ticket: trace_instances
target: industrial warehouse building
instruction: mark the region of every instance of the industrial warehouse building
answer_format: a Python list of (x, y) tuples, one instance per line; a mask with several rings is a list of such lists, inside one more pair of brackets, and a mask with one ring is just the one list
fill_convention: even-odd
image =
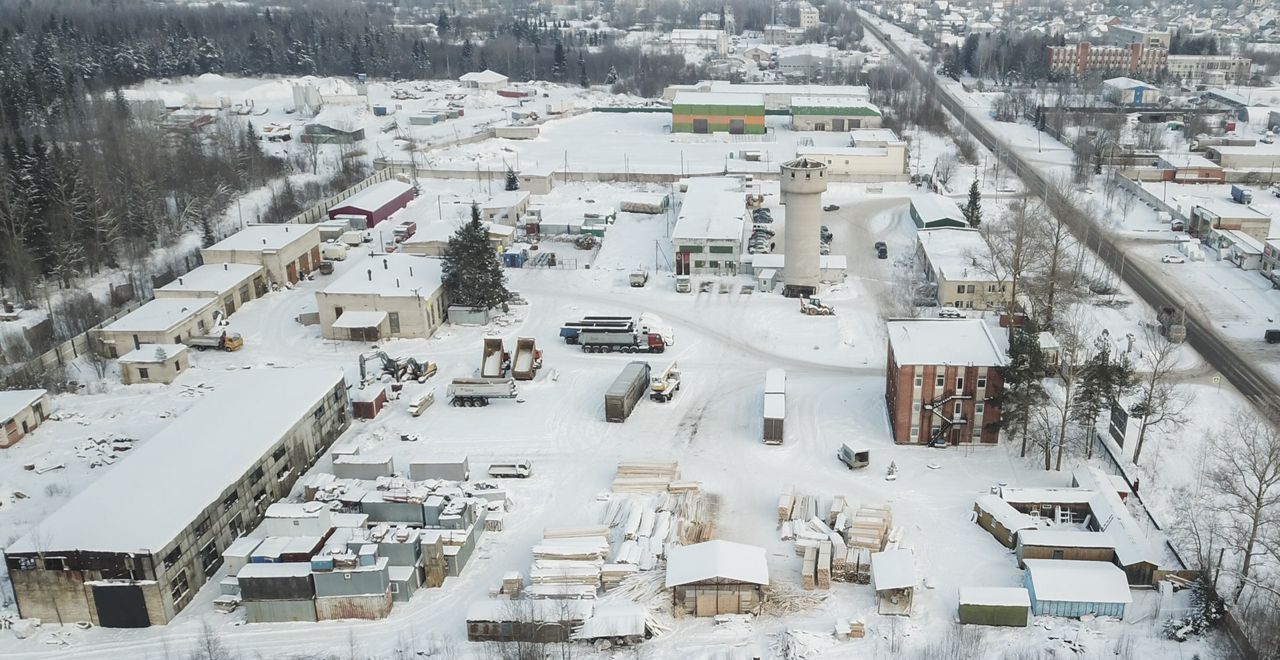
[(745, 197), (738, 179), (722, 177), (691, 178), (682, 200), (676, 223), (672, 232), (672, 241), (677, 275), (736, 275), (741, 253), (746, 212)]
[(966, 228), (968, 225), (960, 208), (951, 198), (933, 193), (912, 196), (910, 204), (910, 216), (918, 229), (927, 229), (951, 227), (956, 228)]
[(865, 86), (767, 83), (736, 83), (720, 80), (705, 80), (692, 84), (678, 84), (666, 86), (663, 92), (663, 101), (673, 101), (677, 95), (686, 92), (708, 92), (722, 94), (759, 94), (764, 96), (765, 108), (769, 111), (790, 111), (796, 98), (816, 96), (849, 98), (865, 101), (869, 99), (869, 88)]
[(714, 540), (692, 545), (670, 548), (667, 562), (666, 587), (671, 590), (676, 611), (695, 616), (716, 616), (722, 614), (739, 614), (756, 613), (763, 599), (763, 588), (770, 584), (764, 548), (721, 540)]
[(144, 344), (137, 349), (119, 357), (118, 361), (121, 372), (121, 380), (123, 384), (157, 383), (169, 384), (190, 367), (188, 346), (181, 344)]
[(447, 303), (442, 280), (442, 260), (403, 254), (388, 254), (370, 261), (367, 268), (352, 269), (316, 294), (323, 335), (327, 339), (373, 341), (390, 337), (413, 338), (430, 337), (444, 321)]
[(232, 374), (199, 402), (5, 550), (5, 560), (21, 617), (63, 623), (86, 621), (102, 627), (142, 627), (165, 624), (188, 605), (200, 587), (214, 575), (222, 563), (221, 551), (261, 519), (267, 506), (288, 494), (295, 481), (349, 425), (347, 390), (341, 370), (263, 368), (244, 374)]
[(108, 357), (117, 357), (138, 349), (144, 344), (178, 344), (193, 336), (203, 336), (210, 333), (215, 324), (215, 317), (221, 310), (220, 300), (215, 298), (158, 298), (144, 304), (132, 312), (94, 333), (100, 351)]
[(205, 264), (236, 263), (262, 266), (266, 271), (267, 278), (273, 285), (282, 286), (298, 282), (301, 277), (318, 267), (320, 260), (320, 230), (318, 225), (281, 224), (277, 225), (252, 225), (233, 235), (200, 251)]
[(155, 298), (163, 299), (215, 298), (221, 300), (224, 313), (229, 316), (240, 306), (265, 294), (268, 290), (265, 269), (258, 264), (222, 263), (199, 266), (162, 287), (154, 290)]
[(676, 95), (672, 103), (672, 132), (702, 134), (722, 132), (733, 134), (766, 134), (764, 96), (759, 94), (682, 92)]
[(797, 147), (797, 156), (822, 161), (827, 167), (828, 176), (836, 180), (857, 181), (904, 181), (909, 179), (907, 172), (908, 155), (907, 144), (888, 129), (862, 129), (851, 132), (851, 147), (805, 146)]
[(363, 218), (367, 228), (373, 227), (404, 207), (417, 196), (417, 190), (412, 184), (394, 179), (373, 184), (330, 208), (327, 213), (329, 219), (340, 219)]
[(1257, 144), (1253, 146), (1211, 146), (1206, 149), (1205, 156), (1225, 169), (1232, 170), (1267, 172), (1274, 172), (1280, 164), (1280, 144)]
[(820, 131), (843, 132), (850, 130), (864, 128), (879, 128), (881, 124), (881, 113), (878, 108), (866, 101), (848, 97), (805, 96), (792, 98), (792, 130), (803, 131)]
[(997, 397), (1003, 389), (1003, 381), (998, 369), (1007, 363), (1006, 347), (999, 342), (985, 321), (980, 319), (921, 319), (917, 320), (895, 320), (887, 322), (888, 342), (888, 368), (885, 394), (894, 441), (899, 444), (996, 444), (999, 438), (1000, 410)]
[(41, 389), (0, 391), (0, 417), (3, 421), (4, 434), (0, 438), (0, 448), (8, 448), (15, 444), (45, 421), (50, 410), (49, 399), (46, 390)]

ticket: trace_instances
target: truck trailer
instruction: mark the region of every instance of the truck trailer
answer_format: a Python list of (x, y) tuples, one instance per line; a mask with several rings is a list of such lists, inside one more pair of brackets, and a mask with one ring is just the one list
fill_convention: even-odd
[(489, 379), (504, 377), (510, 365), (510, 354), (505, 351), (503, 339), (495, 337), (484, 337), (481, 377)]
[(448, 387), (447, 394), (451, 405), (457, 407), (481, 407), (489, 405), (490, 399), (511, 399), (517, 397), (517, 387), (515, 381), (511, 379), (486, 379), (482, 378), (474, 379), (459, 378), (452, 381)]
[(519, 337), (516, 342), (515, 354), (512, 364), (512, 376), (517, 380), (532, 380), (535, 376), (542, 363), (542, 351), (537, 349), (535, 339), (527, 337)]
[(640, 361), (633, 361), (627, 365), (606, 392), (605, 397), (605, 417), (607, 422), (624, 422), (629, 416), (637, 403), (649, 388), (650, 384), (650, 367), (648, 363)]
[(579, 333), (578, 342), (584, 352), (594, 353), (609, 352), (618, 352), (631, 353), (638, 352), (661, 353), (665, 351), (666, 344), (662, 337), (656, 333), (598, 328), (596, 329), (584, 330)]

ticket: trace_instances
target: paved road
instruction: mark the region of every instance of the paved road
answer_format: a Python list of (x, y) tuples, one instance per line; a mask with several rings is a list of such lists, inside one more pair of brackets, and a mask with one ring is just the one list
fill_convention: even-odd
[[(1280, 420), (1280, 387), (1259, 367), (1237, 353), (1196, 306), (1190, 306), (1163, 282), (1134, 260), (1128, 260), (1123, 248), (1114, 237), (1089, 226), (1086, 213), (1082, 212), (1066, 216), (1070, 229), (1077, 238), (1089, 236), (1090, 246), (1104, 263), (1114, 271), (1120, 273), (1123, 280), (1133, 291), (1154, 309), (1171, 306), (1185, 311), (1188, 342), (1244, 396), (1260, 410), (1275, 420)], [(1012, 171), (1020, 177), (1028, 189), (1047, 192), (1046, 201), (1051, 208), (1071, 205), (1028, 160), (1001, 143), (990, 129), (981, 122), (971, 121), (964, 107), (920, 61), (904, 52), (898, 43), (886, 37), (876, 24), (864, 17), (863, 25), (905, 64), (922, 86), (932, 90), (945, 108)]]

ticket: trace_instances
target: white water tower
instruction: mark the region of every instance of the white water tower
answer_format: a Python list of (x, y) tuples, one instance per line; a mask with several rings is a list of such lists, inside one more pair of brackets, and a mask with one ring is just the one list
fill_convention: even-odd
[(822, 207), (820, 198), (827, 187), (826, 165), (819, 161), (803, 157), (781, 164), (781, 200), (786, 209), (785, 218), (785, 254), (783, 295), (787, 297), (809, 297), (815, 293), (820, 279), (820, 231)]

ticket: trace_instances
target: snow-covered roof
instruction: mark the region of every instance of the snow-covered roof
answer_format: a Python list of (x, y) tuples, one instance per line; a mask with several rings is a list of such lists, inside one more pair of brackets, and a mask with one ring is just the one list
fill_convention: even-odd
[(647, 611), (643, 604), (631, 602), (596, 603), (594, 611), (578, 630), (574, 631), (573, 638), (583, 640), (606, 638), (641, 636), (645, 634)]
[(730, 93), (700, 92), (680, 92), (673, 98), (672, 106), (689, 105), (714, 106), (764, 106), (764, 95), (740, 92)]
[(726, 35), (725, 31), (718, 29), (679, 28), (672, 29), (670, 35), (673, 40), (705, 40), (709, 39), (714, 40)]
[(869, 98), (870, 93), (868, 86), (842, 85), (822, 85), (814, 84), (794, 85), (778, 83), (733, 83), (729, 81), (701, 81), (696, 87), (718, 92), (773, 94), (783, 94), (794, 98), (798, 96), (847, 96)]
[(928, 193), (912, 196), (910, 202), (914, 210), (926, 223), (942, 219), (952, 219), (959, 220), (963, 219), (963, 214), (957, 203), (950, 198), (934, 193)]
[(365, 267), (351, 269), (331, 284), (319, 292), (318, 297), (329, 295), (344, 295), (411, 296), (430, 297), (442, 284), (442, 263), (440, 259), (393, 253), (377, 257), (367, 262)]
[(556, 622), (567, 621), (582, 621), (591, 616), (594, 610), (594, 603), (588, 600), (531, 600), (490, 600), (475, 601), (467, 607), (466, 621), (498, 622), (511, 621)]
[[(140, 347), (118, 358), (119, 363), (135, 363), (144, 364), (165, 361), (185, 353), (188, 349), (187, 345), (179, 344), (141, 344)], [(162, 351), (165, 356), (163, 360), (157, 359), (157, 350)]]
[(1201, 201), (1196, 202), (1192, 205), (1220, 218), (1225, 218), (1245, 220), (1271, 220), (1269, 216), (1250, 206), (1236, 203), (1232, 201), (1202, 198)]
[(858, 97), (846, 96), (793, 96), (791, 103), (793, 107), (797, 106), (809, 108), (853, 108), (864, 107), (879, 113), (879, 108), (869, 102)]
[(160, 332), (165, 331), (187, 321), (193, 316), (217, 304), (219, 300), (215, 298), (205, 299), (153, 299), (132, 312), (108, 325), (104, 330), (108, 332)]
[(1139, 526), (1118, 494), (1113, 479), (1095, 467), (1090, 466), (1074, 473), (1076, 481), (1083, 487), (1094, 491), (1089, 500), (1090, 511), (1099, 529), (1111, 536), (1119, 562), (1126, 567), (1143, 562), (1159, 566), (1160, 556), (1144, 532)]
[(1033, 529), (1037, 526), (1034, 520), (1028, 515), (1018, 511), (1011, 506), (1007, 502), (992, 494), (984, 494), (977, 497), (975, 502), (981, 509), (989, 514), (1006, 529), (1013, 532), (1020, 530)]
[(1001, 487), (1001, 498), (1007, 502), (1034, 504), (1044, 503), (1053, 504), (1087, 504), (1091, 495), (1090, 491), (1074, 488), (1006, 487)]
[(786, 379), (786, 373), (784, 369), (778, 368), (771, 368), (766, 371), (765, 380), (765, 393), (785, 393)]
[(1221, 169), (1220, 165), (1198, 154), (1188, 153), (1168, 153), (1159, 155), (1160, 160), (1172, 167), (1180, 169), (1188, 169), (1192, 168), (1201, 169)]
[(1013, 607), (1030, 607), (1030, 600), (1029, 595), (1025, 587), (960, 587), (959, 592), (959, 603), (962, 604)]
[(909, 550), (899, 548), (871, 554), (871, 566), (872, 582), (876, 591), (909, 588), (915, 586), (917, 579), (915, 570), (913, 553)]
[(1252, 146), (1210, 146), (1206, 149), (1219, 153), (1221, 155), (1239, 155), (1246, 156), (1250, 155), (1271, 156), (1280, 156), (1280, 143), (1267, 144), (1265, 143), (1259, 143)]
[(332, 327), (343, 329), (361, 329), (378, 327), (387, 319), (388, 315), (385, 311), (346, 310), (333, 322)]
[(264, 563), (246, 563), (235, 576), (240, 580), (260, 578), (295, 578), (311, 576), (311, 566), (309, 562), (268, 562)]
[(897, 365), (938, 365), (1003, 366), (1007, 361), (1006, 351), (993, 335), (987, 323), (981, 319), (938, 319), (889, 320), (887, 324), (890, 347)]
[(714, 540), (693, 545), (670, 548), (668, 552), (666, 583), (667, 588), (713, 579), (718, 579), (762, 585), (768, 585), (769, 581), (765, 550), (761, 547), (721, 540)]
[(763, 415), (765, 419), (783, 419), (785, 416), (785, 395), (782, 393), (766, 393), (764, 397), (764, 406)]
[(365, 110), (364, 106), (327, 104), (314, 118), (307, 122), (308, 125), (314, 125), (323, 126), (333, 130), (345, 133), (353, 133), (361, 129), (364, 118)]
[(126, 457), (38, 525), (30, 533), (7, 548), (7, 552), (74, 551), (136, 553), (158, 553), (249, 472), (294, 427), (344, 381), (342, 369), (292, 368), (260, 368), (229, 375), (217, 388)]
[(275, 224), (271, 225), (252, 225), (205, 249), (211, 251), (277, 251), (297, 241), (308, 240), (319, 242), (319, 227), (315, 225)]
[(1031, 529), (1018, 532), (1019, 544), (1026, 546), (1088, 548), (1113, 548), (1114, 544), (1110, 536), (1105, 533), (1074, 529)]
[(501, 210), (517, 206), (525, 202), (530, 196), (529, 191), (524, 190), (504, 191), (495, 191), (480, 207), (485, 210)]
[(341, 208), (353, 208), (368, 212), (375, 212), (412, 189), (414, 185), (398, 180), (392, 179), (374, 184), (366, 188), (346, 199), (333, 205), (330, 210)]
[(1078, 602), (1083, 603), (1131, 603), (1132, 599), (1125, 573), (1110, 562), (1074, 560), (1026, 559), (1024, 563), (1029, 574), (1036, 601)]
[[(759, 253), (745, 256), (743, 261), (748, 261), (757, 271), (763, 269), (783, 269), (785, 265), (785, 255), (781, 253)], [(842, 270), (847, 269), (847, 257), (843, 255), (819, 255), (819, 270)]]
[(1042, 351), (1057, 350), (1061, 348), (1061, 345), (1051, 332), (1047, 331), (1042, 331), (1037, 334), (1039, 345)]
[(277, 502), (268, 506), (264, 515), (268, 518), (320, 518), (327, 509), (323, 503), (315, 502), (294, 503), (290, 502)]
[(459, 80), (465, 82), (472, 82), (482, 84), (495, 84), (508, 82), (509, 78), (504, 75), (488, 69), (480, 72), (471, 72), (461, 75)]
[(827, 156), (872, 157), (884, 157), (888, 155), (888, 149), (880, 147), (850, 147), (828, 146), (805, 146), (796, 148), (797, 156)]
[(992, 263), (990, 256), (990, 248), (978, 230), (952, 227), (942, 227), (927, 229), (918, 229), (917, 234), (920, 245), (929, 263), (939, 276), (953, 282), (999, 282), (1000, 278), (991, 271), (999, 266)]
[(707, 240), (740, 241), (742, 237), (745, 209), (745, 199), (738, 180), (726, 177), (691, 178), (682, 200), (678, 217), (672, 233), (672, 240)]
[(28, 390), (6, 390), (0, 391), (0, 422), (12, 419), (28, 407), (38, 401), (48, 393), (43, 389), (30, 389)]
[(1143, 89), (1156, 89), (1155, 87), (1142, 81), (1127, 77), (1116, 77), (1103, 81), (1103, 84), (1114, 89), (1123, 90), (1142, 88)]
[(262, 266), (252, 264), (223, 263), (201, 265), (156, 290), (162, 292), (176, 292), (207, 293), (211, 295), (219, 295), (230, 290), (242, 282), (262, 272)]

